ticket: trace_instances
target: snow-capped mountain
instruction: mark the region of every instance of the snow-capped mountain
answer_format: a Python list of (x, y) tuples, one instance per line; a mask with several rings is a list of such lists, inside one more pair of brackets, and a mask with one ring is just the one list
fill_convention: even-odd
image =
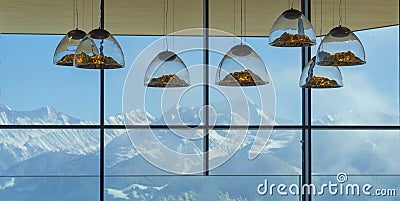
[(108, 188), (106, 190), (108, 196), (113, 198), (116, 199), (123, 199), (130, 200), (131, 198), (134, 200), (153, 200), (156, 194), (163, 190), (169, 186), (168, 184), (161, 186), (148, 186), (140, 184), (132, 184), (122, 189), (118, 189)]
[[(99, 132), (95, 129), (42, 129), (28, 130), (10, 129), (6, 130), (2, 129), (0, 133), (0, 173), (4, 171), (12, 175), (15, 169), (20, 171), (27, 168), (14, 167), (33, 163), (37, 160), (42, 162), (44, 155), (52, 158), (55, 161), (70, 157), (75, 159), (80, 157), (93, 155), (94, 159), (97, 157), (99, 138)], [(30, 111), (15, 111), (4, 105), (0, 105), (0, 122), (3, 124), (27, 125), (34, 124), (42, 124), (46, 125), (57, 124), (67, 125), (72, 124), (96, 124), (93, 122), (80, 120), (57, 111), (53, 108), (48, 106)], [(105, 134), (106, 148), (108, 156), (106, 159), (108, 168), (119, 167), (127, 160), (140, 158), (130, 142), (124, 130), (107, 130)], [(160, 140), (168, 146), (187, 153), (200, 152), (202, 145), (201, 141), (193, 143), (186, 139), (179, 137), (172, 138), (167, 136), (174, 136), (174, 134), (167, 130), (152, 131), (157, 135)], [(148, 124), (146, 123), (158, 124), (163, 118), (156, 118), (145, 112), (138, 110), (134, 110), (124, 115), (119, 115), (111, 116), (106, 119), (106, 124), (124, 124), (124, 116), (129, 123), (139, 124)], [(164, 118), (172, 118), (176, 115), (184, 115), (180, 118), (196, 123), (196, 114), (198, 114), (199, 108), (172, 108), (165, 113)], [(232, 121), (236, 124), (243, 120), (239, 118), (231, 118), (222, 114), (218, 114), (218, 123), (226, 123)], [(216, 132), (212, 132), (210, 141), (218, 144), (225, 138)], [(253, 103), (248, 108), (258, 115), (260, 112)], [(260, 115), (258, 119), (264, 118), (266, 122), (269, 115)], [(29, 172), (40, 171), (31, 168)], [(198, 130), (200, 133), (197, 135), (202, 135), (202, 131)], [(228, 121), (222, 117), (231, 119)], [(256, 120), (257, 117), (250, 117)]]
[(125, 123), (125, 117), (128, 123), (129, 122), (133, 123), (137, 125), (147, 125), (153, 122), (155, 118), (150, 114), (141, 110), (137, 109), (136, 109), (124, 114), (118, 114), (113, 116), (109, 116), (105, 121), (105, 124), (116, 125), (120, 125)]
[[(8, 169), (8, 173), (13, 174), (12, 169), (20, 169), (12, 166), (33, 163), (43, 157), (42, 155), (46, 155), (49, 157), (59, 157), (64, 158), (64, 154), (74, 158), (78, 158), (97, 153), (99, 149), (99, 131), (95, 129), (33, 129), (29, 130), (17, 129), (0, 129), (0, 174), (4, 171)], [(86, 121), (75, 118), (57, 111), (53, 108), (49, 106), (30, 111), (15, 111), (5, 105), (0, 104), (0, 124), (23, 125), (88, 125), (97, 124), (94, 122)], [(143, 124), (148, 119), (153, 119), (149, 116), (146, 117), (144, 112), (137, 111), (133, 111), (125, 115), (125, 116), (138, 124)], [(122, 134), (125, 130), (113, 130), (105, 132), (105, 143), (107, 144)], [(123, 115), (110, 116), (105, 122), (109, 124), (123, 124)], [(42, 170), (29, 169), (29, 172), (39, 172)], [(65, 168), (66, 173), (71, 170)], [(42, 167), (44, 171), (48, 167)], [(32, 159), (34, 162), (27, 162)], [(73, 171), (71, 174), (77, 173)], [(61, 173), (64, 171), (57, 171)]]
[(92, 122), (80, 120), (57, 111), (53, 108), (49, 106), (43, 107), (35, 110), (29, 111), (17, 111), (13, 110), (9, 107), (3, 104), (0, 104), (0, 124), (5, 125), (29, 125), (52, 124), (61, 124), (65, 125), (76, 124), (92, 124)]
[[(210, 112), (210, 122), (213, 122), (217, 125), (263, 125), (277, 125), (281, 123), (287, 123), (292, 121), (281, 118), (276, 118), (280, 121), (275, 121), (273, 114), (267, 112), (257, 106), (257, 104), (249, 100), (247, 101), (247, 107), (243, 107), (242, 101), (233, 101), (228, 104), (224, 101), (218, 102), (211, 102), (210, 106), (215, 113)], [(163, 124), (176, 125), (183, 124), (196, 125), (200, 124), (202, 119), (202, 106), (194, 107), (181, 107), (177, 105), (174, 107), (172, 107), (165, 111), (160, 117), (156, 118), (151, 122), (154, 124), (165, 125)]]
[[(10, 175), (0, 179), (0, 197), (7, 200), (24, 201), (36, 196), (41, 200), (50, 200), (57, 197), (63, 197), (63, 200), (83, 200), (98, 199), (97, 195), (98, 181), (96, 177), (88, 179), (83, 176), (98, 175), (99, 167), (99, 131), (95, 129), (36, 129), (32, 130), (14, 129), (0, 129), (0, 175)], [(236, 192), (231, 189), (240, 189), (244, 192), (249, 192), (248, 199), (256, 199), (253, 186), (244, 187), (242, 183), (255, 184), (263, 181), (259, 177), (243, 177), (238, 183), (225, 186), (230, 177), (213, 177), (205, 181), (196, 176), (186, 178), (176, 177), (142, 177), (138, 175), (173, 175), (152, 165), (142, 157), (134, 147), (124, 129), (112, 130), (106, 129), (105, 134), (105, 153), (106, 175), (114, 176), (107, 179), (106, 190), (107, 200), (162, 200), (172, 196), (176, 198), (185, 196), (192, 191), (197, 194), (197, 198), (213, 199), (203, 195), (209, 192), (216, 198), (220, 192)], [(351, 167), (344, 170), (354, 174), (387, 172), (392, 173), (399, 173), (400, 162), (390, 155), (400, 147), (400, 134), (392, 134), (379, 136), (379, 132), (371, 132), (364, 134), (350, 134), (346, 138), (342, 135), (320, 134), (314, 138), (314, 156), (318, 159), (313, 168), (318, 173), (327, 173), (320, 170), (335, 174), (342, 167)], [(279, 130), (273, 132), (267, 146), (258, 158), (250, 161), (247, 156), (257, 133), (250, 130), (238, 152), (228, 161), (210, 172), (216, 175), (244, 175), (248, 174), (259, 175), (299, 175), (301, 166), (300, 132)], [(95, 124), (95, 122), (80, 120), (59, 112), (49, 106), (31, 111), (15, 111), (4, 105), (0, 105), (0, 124)], [(200, 123), (199, 108), (183, 108), (175, 107), (165, 111), (163, 119), (139, 110), (132, 111), (124, 115), (130, 123), (141, 124), (159, 124), (172, 119), (179, 115), (189, 123)], [(201, 140), (194, 141), (175, 135), (171, 130), (150, 130), (165, 146), (182, 153), (194, 153), (201, 152), (203, 144)], [(210, 134), (210, 148), (218, 148), (218, 153), (209, 157), (224, 157), (231, 149), (230, 145), (219, 146), (225, 139), (228, 130), (212, 130)], [(222, 124), (238, 124), (244, 120), (237, 114), (217, 109), (216, 122)], [(78, 178), (67, 179), (61, 184), (60, 179), (22, 178), (14, 178), (13, 175), (81, 175), (84, 181)], [(261, 110), (254, 104), (250, 103), (248, 108), (251, 112), (250, 121), (273, 122), (272, 118)], [(345, 115), (329, 115), (315, 119), (313, 123), (336, 124), (342, 122)], [(125, 117), (121, 114), (107, 117), (106, 124), (123, 124)], [(377, 114), (379, 118), (394, 121), (399, 120), (395, 115)], [(47, 195), (39, 194), (55, 186), (61, 190)], [(340, 162), (335, 166), (328, 162), (342, 155)], [(132, 131), (143, 135), (148, 134), (150, 129)], [(202, 186), (213, 185), (219, 187), (211, 190)], [(122, 178), (117, 175), (137, 175), (133, 177)], [(333, 146), (333, 142), (340, 142), (341, 147)], [(378, 161), (379, 165), (374, 165), (370, 159)], [(81, 185), (78, 189), (75, 183), (79, 180)], [(335, 147), (335, 153), (326, 149)], [(197, 135), (202, 135), (202, 130), (198, 130)], [(65, 187), (73, 190), (63, 191)], [(62, 196), (63, 192), (70, 194)], [(83, 191), (95, 193), (84, 193)]]
[(358, 125), (371, 125), (375, 124), (384, 125), (394, 125), (399, 124), (399, 118), (400, 120), (399, 114), (386, 114), (378, 111), (374, 112), (370, 112), (366, 114), (361, 114), (349, 111), (349, 112), (337, 114), (332, 114), (319, 117), (315, 118), (312, 123), (316, 125), (336, 125), (340, 124), (341, 125), (347, 125), (351, 124)]

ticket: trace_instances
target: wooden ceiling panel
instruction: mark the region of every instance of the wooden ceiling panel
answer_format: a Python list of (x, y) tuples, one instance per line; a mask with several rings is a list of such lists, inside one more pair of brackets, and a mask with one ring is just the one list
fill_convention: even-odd
[[(74, 22), (74, 0), (63, 1), (45, 0), (0, 0), (0, 33), (60, 34), (64, 34), (75, 27)], [(105, 0), (105, 28), (113, 34), (142, 35), (164, 35), (164, 0)], [(399, 0), (342, 0), (343, 24), (353, 30), (360, 30), (399, 24)], [(266, 36), (275, 20), (282, 12), (290, 7), (291, 0), (247, 0), (246, 8), (245, 29), (244, 34), (250, 36)], [(201, 28), (203, 24), (202, 5), (202, 0), (169, 0), (169, 12), (168, 29), (169, 33), (180, 30), (192, 28)], [(210, 0), (210, 27), (240, 35), (240, 0)], [(318, 35), (321, 27), (322, 18), (322, 34), (326, 34), (333, 26), (337, 26), (339, 22), (339, 0), (322, 0), (323, 4), (321, 8), (321, 0), (312, 0), (312, 23)], [(94, 28), (98, 27), (99, 15), (99, 1), (95, 1), (83, 0), (78, 0), (79, 16), (79, 28), (87, 32)], [(299, 0), (295, 0), (294, 8), (300, 9)]]

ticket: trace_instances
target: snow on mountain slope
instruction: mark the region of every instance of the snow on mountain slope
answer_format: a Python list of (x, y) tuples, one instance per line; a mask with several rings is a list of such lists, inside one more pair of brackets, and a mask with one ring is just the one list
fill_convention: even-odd
[[(299, 153), (296, 149), (299, 145), (296, 139), (296, 133), (288, 131), (277, 133), (273, 133), (267, 145), (257, 158), (252, 160), (248, 159), (250, 148), (254, 142), (256, 133), (255, 131), (249, 131), (249, 132), (242, 146), (235, 155), (226, 162), (211, 172), (214, 174), (244, 174), (242, 175), (251, 174), (282, 174), (293, 175), (300, 174), (300, 154), (297, 156), (294, 154)], [(210, 158), (217, 157), (222, 157), (223, 154), (228, 152), (227, 147), (222, 147), (218, 149), (217, 155), (210, 156)], [(213, 133), (211, 138), (216, 135)], [(290, 158), (294, 158), (294, 160), (290, 160)], [(293, 162), (297, 160), (297, 163)]]
[(106, 168), (109, 169), (118, 164), (122, 162), (130, 159), (138, 155), (137, 151), (134, 149), (126, 133), (124, 133), (114, 139), (106, 146), (105, 150), (106, 156), (105, 160)]
[[(260, 107), (255, 103), (251, 101), (248, 101), (248, 107), (243, 107), (242, 101), (233, 101), (228, 105), (223, 101), (220, 102), (214, 102), (210, 103), (211, 107), (216, 111), (215, 117), (211, 116), (210, 119), (215, 120), (215, 124), (220, 125), (248, 125), (259, 125), (260, 123), (264, 125), (270, 125), (272, 124), (277, 125), (282, 122), (283, 123), (293, 122), (286, 119), (281, 118), (277, 118), (280, 122), (275, 121), (272, 114), (270, 114)], [(181, 124), (191, 124), (198, 125), (201, 121), (201, 116), (199, 116), (199, 111), (201, 111), (202, 106), (185, 108), (187, 107), (174, 106), (170, 108), (164, 112), (161, 117), (156, 117), (152, 123), (155, 124), (165, 124), (166, 122), (174, 125)], [(246, 116), (241, 115), (246, 113)]]
[(83, 156), (81, 155), (68, 154), (59, 152), (48, 152), (35, 157), (31, 158), (27, 160), (20, 162), (4, 171), (4, 175), (76, 175), (97, 175), (99, 171), (99, 156), (97, 153)]
[[(34, 129), (30, 130), (14, 129), (0, 129), (0, 173), (16, 171), (18, 163), (30, 160), (40, 162), (44, 156), (62, 159), (69, 162), (67, 155), (78, 156), (70, 160), (88, 157), (92, 159), (87, 161), (96, 161), (98, 151), (99, 133), (97, 129)], [(109, 174), (118, 174), (122, 172), (128, 174), (139, 174), (145, 169), (147, 173), (156, 172), (164, 172), (154, 167), (141, 157), (134, 148), (123, 128), (119, 130), (106, 130), (105, 134), (106, 152), (106, 169)], [(260, 169), (266, 172), (275, 170), (262, 167), (271, 166), (272, 161), (284, 167), (291, 173), (297, 172), (299, 167), (300, 139), (298, 133), (290, 131), (276, 131), (272, 135), (268, 145), (263, 151), (259, 161), (253, 162)], [(56, 111), (50, 107), (45, 107), (31, 111), (13, 111), (9, 107), (0, 104), (0, 119), (1, 123), (36, 124), (50, 124), (54, 123), (69, 124), (75, 123), (86, 124), (93, 124), (93, 122), (79, 120)], [(176, 135), (169, 130), (156, 129), (152, 131), (164, 145), (181, 153), (202, 153), (202, 139), (195, 141)], [(382, 144), (386, 147), (396, 142), (385, 137), (388, 141), (381, 142), (369, 135), (364, 140), (369, 147), (374, 147), (375, 152), (367, 152), (379, 159), (383, 155)], [(162, 120), (142, 111), (136, 110), (125, 115), (136, 124), (145, 124), (149, 119), (159, 124)], [(182, 111), (185, 118), (192, 122), (197, 123), (198, 108), (178, 108), (174, 107), (164, 113), (166, 118), (173, 118), (175, 109)], [(237, 124), (242, 123), (243, 118), (234, 113), (229, 115), (224, 115), (227, 111), (219, 111), (217, 122)], [(210, 147), (213, 148), (224, 142), (227, 130), (212, 130), (210, 134)], [(254, 141), (255, 133), (249, 132), (241, 147), (240, 153), (235, 156), (244, 159)], [(250, 102), (249, 108), (255, 116), (250, 117), (253, 121), (262, 119), (264, 123), (272, 120), (270, 116), (265, 114), (254, 104)], [(317, 118), (315, 122), (334, 124), (338, 122), (342, 122), (345, 115), (338, 114)], [(223, 146), (218, 147), (218, 151), (210, 157), (224, 157), (237, 147), (233, 144), (227, 143)], [(108, 117), (107, 123), (118, 124), (123, 124), (123, 114)], [(395, 122), (399, 118), (395, 115), (378, 114), (377, 118), (381, 118)], [(149, 129), (134, 131), (142, 133), (150, 133)], [(250, 166), (242, 168), (254, 171), (259, 171)], [(396, 171), (393, 165), (387, 165), (391, 171)], [(202, 135), (202, 131), (198, 130), (196, 135)], [(82, 167), (88, 165), (83, 161)], [(352, 114), (355, 118), (360, 116)], [(269, 158), (264, 160), (261, 158)], [(381, 167), (380, 171), (384, 171)]]
[(14, 186), (15, 184), (15, 178), (9, 178), (11, 179), (6, 178), (2, 178), (1, 180), (0, 178), (0, 191)]
[(109, 116), (105, 121), (105, 124), (113, 124), (120, 125), (126, 123), (124, 122), (125, 118), (128, 120), (127, 122), (133, 123), (137, 125), (147, 125), (151, 123), (155, 118), (150, 114), (141, 110), (137, 109), (135, 110), (133, 110), (123, 115), (124, 114), (118, 114), (113, 116)]
[(79, 120), (77, 119), (57, 111), (53, 107), (47, 106), (35, 110), (29, 111), (16, 111), (12, 110), (7, 106), (0, 104), (0, 124), (7, 125), (7, 124), (20, 125), (25, 125), (56, 124), (68, 125), (73, 124), (93, 124), (92, 122), (88, 121)]
[[(57, 153), (77, 155), (83, 156), (97, 152), (99, 148), (99, 131), (95, 129), (32, 129), (28, 130), (22, 129), (0, 129), (0, 173), (20, 162), (48, 153)], [(64, 125), (77, 124), (94, 124), (94, 122), (79, 120), (57, 111), (53, 108), (48, 106), (30, 111), (15, 111), (4, 105), (0, 104), (0, 124), (27, 125), (55, 125), (60, 124)], [(105, 137), (105, 142), (108, 143), (121, 133), (116, 132), (108, 132)]]
[[(30, 130), (14, 129), (0, 129), (0, 174), (7, 175), (34, 175), (38, 174), (53, 175), (97, 175), (99, 170), (99, 155), (98, 151), (99, 133), (97, 129), (34, 129)], [(223, 165), (212, 171), (212, 174), (278, 174), (300, 175), (301, 151), (299, 131), (274, 131), (268, 144), (259, 157), (254, 160), (248, 160), (248, 153), (257, 133), (250, 131), (236, 154)], [(355, 173), (374, 172), (384, 172), (399, 173), (399, 163), (388, 156), (397, 150), (396, 142), (400, 142), (400, 134), (397, 141), (396, 135), (379, 136), (379, 132), (358, 136), (348, 135), (347, 143), (335, 148), (336, 152), (323, 153), (324, 148), (332, 145), (335, 141), (342, 142), (344, 135), (322, 135), (321, 142), (314, 146), (314, 152), (319, 159), (331, 167), (330, 161), (335, 160), (338, 154), (347, 156), (339, 163), (341, 167), (353, 167)], [(106, 194), (110, 200), (160, 200), (171, 195), (179, 196), (190, 190), (202, 189), (195, 179), (179, 179), (156, 177), (145, 179), (135, 176), (136, 181), (132, 182), (132, 178), (107, 178)], [(106, 175), (163, 175), (172, 174), (153, 166), (137, 153), (124, 129), (115, 130), (107, 129), (105, 133), (106, 147), (105, 146)], [(10, 178), (0, 179), (0, 194), (2, 198), (22, 201), (29, 200), (33, 196), (40, 198), (58, 197), (52, 194), (46, 196), (35, 193), (47, 191), (55, 186), (61, 189), (70, 188), (69, 195), (59, 194), (66, 200), (74, 200), (82, 198), (97, 198), (91, 194), (86, 193), (98, 187), (97, 180), (93, 181), (83, 178), (88, 183), (83, 183), (83, 187), (76, 188), (76, 179), (63, 179), (63, 182), (38, 179)], [(95, 124), (91, 122), (79, 120), (56, 111), (50, 107), (44, 107), (36, 110), (23, 112), (15, 111), (4, 105), (0, 105), (0, 123), (31, 124)], [(163, 144), (177, 151), (185, 153), (197, 153), (202, 151), (202, 141), (198, 140), (194, 142), (184, 137), (177, 136), (169, 130), (155, 129), (154, 133)], [(133, 122), (140, 124), (162, 122), (161, 120), (139, 110), (135, 110), (125, 115)], [(216, 122), (237, 124), (242, 123), (243, 117), (235, 113), (227, 115), (227, 111), (219, 111)], [(210, 147), (214, 148), (224, 142), (227, 130), (212, 130), (210, 134)], [(314, 121), (319, 123), (334, 124), (347, 121), (344, 114), (322, 116)], [(266, 115), (254, 105), (249, 105), (255, 116), (250, 117), (253, 122), (261, 120), (265, 122), (272, 121), (271, 115)], [(178, 108), (184, 116), (192, 122), (199, 121), (197, 108)], [(217, 154), (210, 157), (223, 157), (236, 147), (228, 143), (218, 149)], [(208, 178), (207, 185), (212, 184), (225, 191), (230, 189), (223, 189), (226, 181), (215, 177), (215, 182)], [(107, 118), (106, 122), (110, 124), (123, 124), (123, 115), (116, 115)], [(397, 115), (377, 114), (377, 118), (392, 122), (399, 120)], [(338, 167), (330, 168), (316, 164), (315, 169), (337, 171)], [(166, 118), (177, 118), (172, 109), (165, 113)], [(250, 178), (241, 178), (243, 183), (260, 182)], [(196, 193), (202, 196), (211, 189), (206, 188)], [(244, 192), (253, 192), (252, 189), (243, 190), (244, 186), (230, 188), (240, 189)], [(134, 130), (142, 134), (148, 134), (149, 130)], [(378, 160), (377, 166), (365, 166), (374, 163)], [(354, 118), (361, 118), (361, 115), (353, 115)], [(199, 131), (196, 135), (201, 135), (203, 131)], [(347, 149), (353, 150), (350, 155)], [(353, 139), (358, 139), (356, 144)], [(216, 196), (219, 192), (213, 192)], [(371, 162), (371, 157), (375, 162)]]
[(345, 125), (352, 124), (359, 125), (359, 124), (363, 125), (370, 124), (368, 125), (375, 124), (387, 125), (390, 124), (399, 124), (400, 119), (399, 114), (387, 114), (380, 112), (371, 112), (364, 114), (356, 113), (349, 111), (349, 112), (337, 114), (332, 114), (326, 115), (313, 119), (313, 124), (330, 125), (336, 125), (340, 124)]
[(150, 200), (154, 200), (154, 195), (155, 195), (160, 191), (161, 191), (167, 187), (168, 187), (168, 184), (161, 186), (148, 186), (140, 184), (132, 184), (120, 190), (116, 189), (108, 188), (106, 190), (107, 194), (115, 199), (137, 200), (145, 200), (143, 201)]

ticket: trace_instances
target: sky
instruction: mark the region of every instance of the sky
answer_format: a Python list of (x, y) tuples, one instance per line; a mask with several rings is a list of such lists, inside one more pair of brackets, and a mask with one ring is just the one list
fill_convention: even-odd
[[(6, 35), (2, 34), (0, 38), (0, 103), (20, 111), (28, 111), (49, 105), (59, 111), (80, 119), (98, 122), (99, 116), (99, 71), (57, 66), (52, 64), (52, 58), (56, 47), (63, 35)], [(313, 118), (324, 115), (353, 112), (364, 114), (372, 114), (376, 112), (380, 112), (399, 115), (399, 26), (382, 28), (356, 32), (363, 44), (366, 51), (367, 64), (363, 66), (341, 68), (344, 81), (344, 87), (339, 89), (319, 90), (314, 90), (313, 97)], [(301, 49), (278, 48), (269, 46), (267, 38), (248, 38), (247, 41), (261, 57), (267, 68), (276, 93), (276, 111), (278, 117), (288, 119), (298, 125), (301, 121), (301, 90), (298, 86), (301, 68)], [(106, 70), (106, 116), (122, 113), (122, 99), (124, 84), (128, 74), (131, 70), (130, 78), (134, 86), (129, 87), (133, 94), (140, 94), (144, 89), (143, 82), (145, 70), (147, 66), (158, 51), (162, 51), (164, 47), (157, 43), (147, 47), (160, 37), (140, 37), (116, 36), (124, 52), (126, 65), (124, 69)], [(179, 55), (190, 70), (191, 79), (196, 83), (201, 82), (201, 69), (202, 55), (201, 51), (186, 51)], [(236, 44), (232, 41), (227, 40), (221, 47), (221, 53), (211, 54), (210, 59), (210, 64), (217, 67), (225, 51)], [(198, 86), (191, 91), (184, 102), (189, 106), (196, 106), (201, 104), (202, 96)], [(159, 92), (147, 94), (147, 98), (159, 104)], [(132, 65), (146, 47), (154, 51), (144, 51), (139, 60), (143, 66)], [(184, 44), (181, 48), (202, 44), (194, 38), (192, 43)], [(264, 103), (271, 102), (272, 98), (266, 95), (261, 98)], [(212, 82), (215, 78), (212, 71), (209, 78)], [(138, 103), (143, 100), (141, 95), (138, 99)], [(175, 42), (177, 47), (179, 42)]]

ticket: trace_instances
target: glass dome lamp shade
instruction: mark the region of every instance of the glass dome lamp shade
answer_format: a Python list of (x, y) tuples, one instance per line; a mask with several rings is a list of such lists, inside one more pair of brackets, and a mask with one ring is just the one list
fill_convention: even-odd
[(317, 65), (315, 61), (317, 57), (313, 57), (307, 65), (303, 69), (302, 73), (300, 77), (299, 86), (303, 88), (336, 88), (343, 87), (343, 82), (341, 73), (338, 67), (334, 66), (323, 66)]
[(184, 63), (178, 55), (171, 51), (167, 50), (159, 53), (150, 63), (146, 71), (145, 76), (144, 82), (145, 86), (150, 87), (168, 88), (177, 87), (186, 87), (190, 85), (189, 71)]
[(107, 31), (103, 29), (94, 29), (87, 34), (82, 40), (78, 46), (75, 53), (74, 62), (74, 66), (79, 68), (94, 69), (113, 69), (122, 68), (125, 66), (124, 57), (122, 50), (119, 44), (113, 36)]
[(240, 44), (235, 46), (231, 48), (221, 61), (217, 70), (216, 79), (216, 84), (223, 86), (239, 86), (243, 87), (248, 86), (253, 86), (264, 85), (269, 83), (269, 79), (267, 71), (265, 65), (262, 60), (258, 55), (252, 48), (247, 45)]
[(273, 25), (270, 31), (269, 38), (269, 45), (277, 47), (299, 47), (312, 46), (316, 44), (316, 38), (314, 29), (312, 25), (308, 19), (303, 15), (301, 11), (292, 8), (283, 12), (278, 18)]
[(53, 64), (57, 65), (66, 66), (73, 66), (73, 64), (75, 52), (79, 44), (86, 34), (84, 31), (77, 29), (68, 32), (62, 39), (58, 45), (55, 51), (53, 58)]
[(320, 45), (317, 52), (317, 58), (316, 60), (318, 65), (327, 66), (349, 66), (362, 65), (366, 63), (365, 58), (365, 51), (363, 46), (361, 42), (357, 36), (349, 29), (343, 26), (339, 26), (334, 28), (325, 36)]

